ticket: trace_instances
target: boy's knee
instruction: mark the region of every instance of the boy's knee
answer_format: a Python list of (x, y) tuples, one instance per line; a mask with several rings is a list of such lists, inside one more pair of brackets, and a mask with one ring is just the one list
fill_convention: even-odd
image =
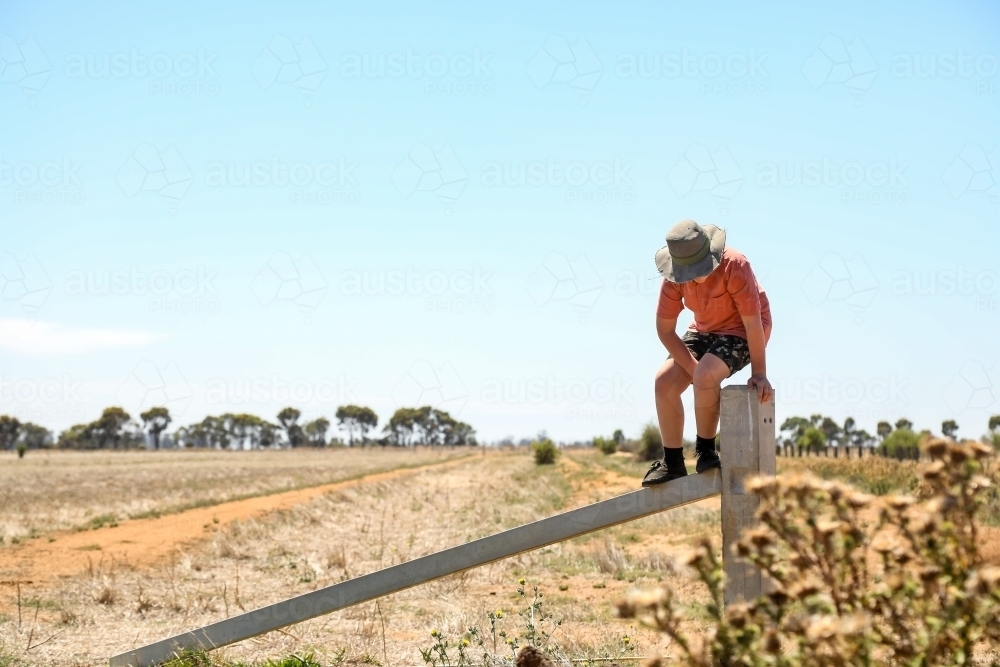
[(713, 389), (717, 389), (721, 387), (721, 380), (709, 365), (703, 362), (699, 362), (695, 369), (692, 381), (695, 388), (699, 390)]
[(656, 394), (679, 394), (683, 392), (683, 387), (679, 381), (680, 375), (675, 367), (660, 369), (657, 373), (654, 380), (654, 389)]

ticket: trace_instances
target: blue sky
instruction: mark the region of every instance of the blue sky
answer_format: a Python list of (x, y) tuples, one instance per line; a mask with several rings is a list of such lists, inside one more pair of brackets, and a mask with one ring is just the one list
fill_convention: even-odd
[(434, 404), (471, 423), (485, 440), (529, 436), (543, 429), (564, 442), (622, 429), (634, 435), (653, 417), (652, 376), (665, 355), (652, 328), (658, 281), (652, 259), (670, 225), (685, 217), (727, 228), (729, 244), (747, 254), (771, 300), (775, 325), (767, 356), (779, 414), (854, 416), (863, 428), (904, 416), (929, 429), (953, 417), (965, 436), (979, 436), (1000, 408), (998, 241), (1000, 9), (995, 3), (815, 3), (801, 4), (516, 3), (490, 9), (468, 4), (246, 3), (101, 4), (7, 2), (3, 6), (0, 147), (0, 410), (59, 430), (119, 403), (132, 413), (165, 402), (180, 425), (228, 410), (272, 417), (288, 403), (315, 418), (349, 402), (371, 405), (384, 420), (399, 405)]

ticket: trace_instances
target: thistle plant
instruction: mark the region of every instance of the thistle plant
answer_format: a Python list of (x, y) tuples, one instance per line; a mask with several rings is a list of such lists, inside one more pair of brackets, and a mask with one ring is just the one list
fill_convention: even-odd
[(669, 588), (632, 593), (618, 605), (619, 616), (636, 619), (669, 637), (674, 650), (671, 660), (700, 667), (717, 665), (784, 666), (908, 665), (913, 666), (964, 665), (995, 656), (1000, 635), (1000, 568), (984, 564), (979, 552), (977, 514), (996, 475), (991, 448), (977, 442), (956, 443), (934, 439), (924, 448), (931, 461), (920, 469), (924, 501), (901, 495), (878, 498), (857, 492), (843, 483), (822, 481), (806, 473), (755, 479), (748, 488), (760, 498), (759, 525), (745, 532), (734, 548), (734, 555), (757, 566), (768, 576), (767, 594), (723, 608), (724, 573), (721, 560), (708, 540), (701, 543), (686, 560), (709, 590), (712, 628), (697, 638), (684, 628), (683, 606)]

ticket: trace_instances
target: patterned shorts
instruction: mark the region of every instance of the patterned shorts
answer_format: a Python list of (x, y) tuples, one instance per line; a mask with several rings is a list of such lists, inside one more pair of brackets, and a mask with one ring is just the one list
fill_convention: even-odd
[(722, 360), (729, 367), (731, 376), (746, 366), (750, 361), (749, 345), (746, 339), (736, 336), (692, 331), (687, 331), (681, 340), (699, 362), (705, 353), (710, 353)]

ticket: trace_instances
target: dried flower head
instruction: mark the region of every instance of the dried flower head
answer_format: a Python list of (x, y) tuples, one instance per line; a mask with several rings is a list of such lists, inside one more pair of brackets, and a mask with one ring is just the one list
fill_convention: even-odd
[(943, 458), (947, 451), (949, 443), (947, 440), (939, 438), (935, 438), (928, 441), (924, 448), (925, 453), (931, 458), (937, 460)]
[(984, 443), (977, 441), (970, 441), (965, 444), (970, 451), (970, 455), (979, 461), (981, 461), (994, 455), (994, 450)]

